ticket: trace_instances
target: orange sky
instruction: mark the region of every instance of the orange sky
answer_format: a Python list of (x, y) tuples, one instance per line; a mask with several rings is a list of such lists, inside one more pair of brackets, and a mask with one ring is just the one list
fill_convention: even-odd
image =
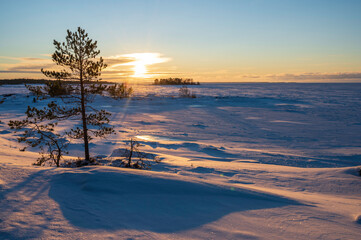
[[(73, 31), (79, 26), (85, 29), (91, 38), (98, 41), (98, 46), (109, 67), (103, 71), (103, 79), (119, 81), (150, 81), (155, 78), (178, 77), (186, 77), (202, 82), (343, 82), (361, 82), (361, 27), (361, 1), (340, 1), (312, 0), (298, 1), (267, 0), (251, 1), (246, 0), (172, 1), (143, 0), (133, 1), (106, 1), (102, 3), (90, 0), (84, 5), (82, 1), (64, 1), (62, 5), (52, 1), (20, 1), (2, 1), (0, 7), (0, 79), (17, 78), (44, 78), (39, 69), (53, 67), (50, 56), (54, 52), (53, 39), (64, 42), (67, 28)], [(61, 12), (63, 17), (55, 17)], [(78, 12), (79, 7), (85, 11)]]

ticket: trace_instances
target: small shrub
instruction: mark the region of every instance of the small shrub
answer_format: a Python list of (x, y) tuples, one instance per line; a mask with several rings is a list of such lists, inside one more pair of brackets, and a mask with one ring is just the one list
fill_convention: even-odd
[(25, 85), (27, 89), (35, 95), (37, 99), (41, 98), (45, 98), (45, 96), (55, 97), (58, 96), (69, 95), (74, 89), (68, 84), (63, 81), (57, 80), (55, 81), (49, 81), (45, 82), (45, 86), (37, 86)]
[(72, 89), (71, 85), (69, 85), (60, 80), (55, 80), (57, 81), (50, 81), (46, 83), (44, 89), (49, 96), (53, 97), (58, 96), (67, 95), (71, 93)]
[(116, 99), (125, 98), (130, 98), (133, 93), (133, 88), (128, 86), (126, 83), (122, 83), (120, 84), (116, 84), (109, 86), (106, 90), (112, 98)]
[(144, 153), (139, 150), (139, 148), (141, 144), (133, 139), (130, 139), (129, 143), (129, 147), (125, 152), (125, 162), (121, 165), (128, 168), (145, 169), (151, 169), (152, 163), (152, 162), (159, 163), (161, 159), (153, 155), (150, 160), (148, 154)]
[(43, 87), (41, 86), (34, 86), (25, 84), (25, 86), (29, 91), (35, 95), (37, 99), (41, 97), (45, 96), (45, 92), (43, 92)]
[(103, 92), (106, 91), (107, 87), (104, 85), (100, 83), (98, 84), (90, 84), (89, 87), (88, 91), (93, 94), (96, 94), (103, 95)]
[(179, 96), (183, 98), (196, 98), (196, 95), (189, 90), (187, 86), (182, 86), (179, 90)]

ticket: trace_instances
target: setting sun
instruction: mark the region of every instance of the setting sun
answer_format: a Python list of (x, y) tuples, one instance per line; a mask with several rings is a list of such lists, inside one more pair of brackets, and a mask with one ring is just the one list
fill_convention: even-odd
[(166, 62), (170, 60), (167, 58), (162, 58), (160, 54), (158, 53), (135, 53), (131, 54), (126, 54), (121, 56), (124, 57), (129, 58), (135, 60), (121, 65), (126, 65), (135, 66), (131, 69), (135, 72), (134, 73), (131, 77), (140, 78), (147, 78), (152, 77), (152, 73), (149, 73), (147, 67), (149, 65)]

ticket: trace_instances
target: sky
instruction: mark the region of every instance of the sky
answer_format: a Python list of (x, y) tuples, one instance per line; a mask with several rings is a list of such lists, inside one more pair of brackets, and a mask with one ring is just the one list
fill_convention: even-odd
[(98, 1), (86, 0), (38, 1), (0, 0), (0, 79), (19, 78), (44, 78), (39, 69), (52, 67), (51, 55), (54, 51), (53, 40), (65, 42), (66, 30), (76, 31), (79, 26), (85, 29), (91, 38), (98, 41), (98, 47), (109, 66), (103, 72), (103, 78), (118, 81), (149, 81), (155, 78), (181, 77), (190, 78), (202, 82), (328, 82), (361, 82), (361, 1), (343, 0), (209, 0), (160, 0)]

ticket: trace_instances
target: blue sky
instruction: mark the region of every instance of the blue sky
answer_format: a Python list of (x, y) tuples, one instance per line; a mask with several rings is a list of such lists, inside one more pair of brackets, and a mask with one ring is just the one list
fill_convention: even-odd
[[(316, 1), (234, 0), (220, 1), (209, 0), (179, 1), (170, 0), (156, 1), (29, 1), (6, 1), (0, 0), (0, 78), (8, 78), (21, 75), (21, 69), (30, 69), (33, 65), (38, 67), (39, 63), (34, 64), (29, 58), (50, 58), (45, 55), (54, 52), (52, 40), (64, 41), (67, 28), (74, 31), (79, 26), (86, 29), (90, 36), (98, 41), (102, 56), (106, 57), (120, 58), (124, 55), (136, 53), (154, 53), (166, 60), (147, 65), (149, 77), (156, 76), (150, 73), (158, 73), (162, 76), (180, 76), (191, 77), (201, 81), (287, 81), (305, 81), (335, 79), (339, 75), (342, 82), (345, 77), (357, 82), (361, 77), (361, 1)], [(117, 76), (109, 74), (109, 78), (131, 78), (132, 65), (119, 66), (130, 73)], [(36, 78), (42, 75), (32, 74)], [(21, 68), (21, 64), (29, 67)]]

